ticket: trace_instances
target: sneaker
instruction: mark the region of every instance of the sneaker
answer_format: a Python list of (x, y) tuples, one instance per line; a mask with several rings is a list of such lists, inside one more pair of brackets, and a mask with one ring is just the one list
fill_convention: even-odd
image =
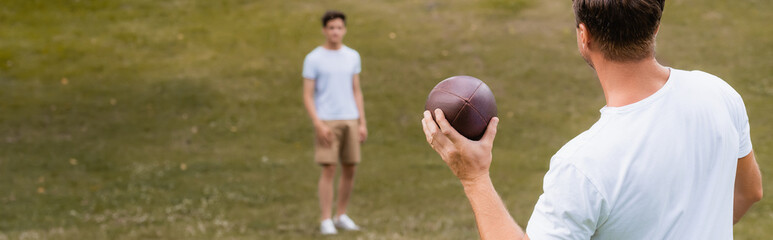
[(337, 234), (337, 231), (332, 220), (330, 219), (325, 219), (327, 220), (323, 220), (320, 225), (320, 230), (322, 235), (330, 235)]
[(361, 229), (345, 214), (343, 214), (338, 217), (335, 222), (335, 226), (341, 229), (351, 231), (357, 231)]

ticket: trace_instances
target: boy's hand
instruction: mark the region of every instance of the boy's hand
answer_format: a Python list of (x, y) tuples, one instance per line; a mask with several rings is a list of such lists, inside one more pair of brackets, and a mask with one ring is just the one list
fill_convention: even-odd
[(318, 141), (322, 147), (330, 147), (331, 143), (333, 139), (333, 133), (329, 127), (323, 124), (316, 124), (315, 126), (317, 142)]

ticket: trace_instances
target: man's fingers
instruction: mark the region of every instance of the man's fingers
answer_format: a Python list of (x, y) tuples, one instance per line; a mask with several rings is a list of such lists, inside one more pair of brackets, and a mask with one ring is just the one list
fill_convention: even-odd
[(438, 129), (437, 125), (433, 119), (431, 114), (430, 111), (426, 110), (425, 109), (424, 115), (424, 119), (426, 122), (427, 127), (430, 132), (434, 133)]
[(435, 121), (435, 119), (434, 121), (431, 114), (429, 111), (425, 111), (424, 113), (424, 117), (423, 121), (424, 121), (428, 130), (430, 134), (430, 136), (436, 135), (440, 130)]
[(490, 146), (492, 145), (496, 135), (499, 118), (497, 117), (493, 117), (490, 121), (485, 132), (480, 141), (489, 144)]
[(441, 109), (437, 108), (439, 109), (435, 109), (435, 115), (436, 121), (440, 129), (441, 133), (442, 133), (449, 138), (452, 142), (456, 142), (461, 140), (465, 140), (466, 138), (457, 132), (450, 124), (446, 119)]
[(424, 118), (421, 120), (422, 126), (422, 128), (425, 135), (426, 141), (429, 143), (431, 143), (431, 137), (432, 135), (428, 129), (426, 121), (426, 118)]
[(442, 156), (444, 155), (444, 151), (450, 146), (453, 146), (453, 143), (443, 134), (441, 134), (440, 130), (437, 126), (436, 122), (433, 120), (431, 115), (429, 111), (424, 111), (424, 117), (422, 120), (422, 124), (426, 139), (429, 144)]

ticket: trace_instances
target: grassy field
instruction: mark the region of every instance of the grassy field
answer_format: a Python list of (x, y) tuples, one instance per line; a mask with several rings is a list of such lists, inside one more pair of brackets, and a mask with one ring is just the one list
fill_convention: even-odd
[[(427, 93), (439, 80), (458, 74), (473, 75), (487, 82), (496, 95), (502, 120), (495, 145), (492, 178), (515, 220), (525, 226), (537, 199), (550, 156), (563, 144), (595, 122), (605, 101), (596, 78), (577, 53), (569, 1), (503, 0), (463, 1), (404, 0), (384, 1), (343, 1), (229, 0), (215, 1), (87, 0), (7, 0), (0, 4), (0, 239), (318, 239), (316, 185), (319, 169), (312, 162), (312, 129), (301, 102), (301, 68), (304, 55), (323, 42), (318, 18), (325, 10), (335, 8), (349, 14), (347, 45), (359, 51), (363, 60), (362, 82), (371, 135), (364, 147), (350, 213), (365, 231), (340, 234), (337, 239), (477, 239), (473, 216), (458, 182), (424, 141), (419, 120)], [(683, 69), (700, 69), (722, 77), (744, 96), (751, 122), (753, 143), (762, 168), (765, 192), (773, 193), (773, 72), (773, 1), (668, 0), (658, 40), (658, 58), (666, 65)], [(766, 196), (735, 227), (736, 239), (765, 239), (773, 234), (773, 198)]]

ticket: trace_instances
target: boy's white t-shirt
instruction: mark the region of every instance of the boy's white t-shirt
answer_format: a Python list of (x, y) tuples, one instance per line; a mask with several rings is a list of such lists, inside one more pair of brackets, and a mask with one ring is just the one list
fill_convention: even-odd
[(744, 104), (739, 94), (723, 80), (706, 72), (671, 69), (669, 79), (662, 88), (652, 95), (638, 102), (620, 107), (605, 107), (601, 109), (601, 117), (592, 127), (563, 146), (551, 159), (549, 170), (544, 178), (543, 193), (539, 198), (526, 230), (531, 239), (732, 239), (734, 183), (738, 158), (748, 155), (752, 149), (748, 120)]
[(353, 84), (353, 76), (360, 73), (361, 69), (360, 57), (357, 51), (346, 46), (342, 46), (339, 50), (330, 50), (320, 46), (311, 51), (305, 58), (303, 68), (303, 78), (314, 80), (315, 84), (314, 98), (315, 102), (315, 107), (318, 117), (322, 120), (344, 120), (359, 119), (359, 114), (354, 97)]

